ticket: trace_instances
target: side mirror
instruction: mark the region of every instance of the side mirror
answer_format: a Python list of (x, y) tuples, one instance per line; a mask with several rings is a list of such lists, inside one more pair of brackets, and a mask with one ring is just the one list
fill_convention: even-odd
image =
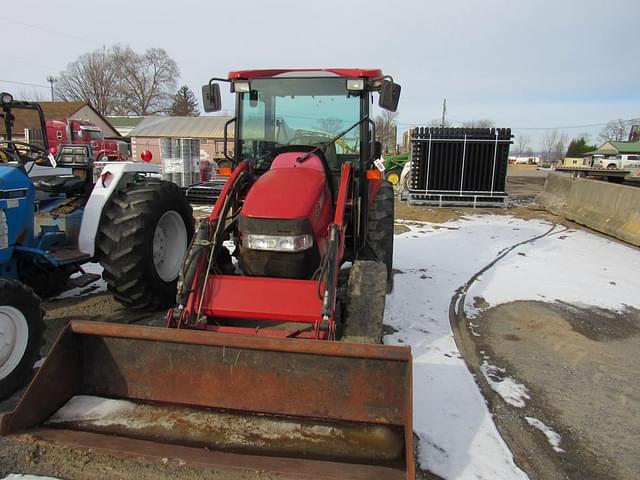
[(390, 111), (395, 112), (397, 109), (400, 97), (401, 90), (401, 86), (397, 84), (392, 81), (384, 79), (380, 92), (379, 101), (379, 106), (384, 109)]
[(220, 111), (222, 107), (222, 104), (219, 84), (215, 83), (210, 83), (202, 86), (202, 95), (204, 111), (208, 113)]
[(372, 155), (373, 159), (378, 159), (381, 157), (382, 153), (382, 145), (380, 141), (374, 141), (373, 146), (373, 151)]

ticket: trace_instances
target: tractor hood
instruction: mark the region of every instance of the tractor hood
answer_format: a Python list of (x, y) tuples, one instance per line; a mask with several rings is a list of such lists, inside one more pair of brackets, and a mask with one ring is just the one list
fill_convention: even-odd
[(27, 244), (33, 239), (34, 217), (34, 188), (29, 178), (19, 168), (12, 166), (0, 166), (0, 265), (8, 262), (11, 256), (11, 246), (19, 243)]
[(308, 160), (300, 164), (296, 161), (307, 152), (288, 152), (279, 155), (275, 158), (270, 169), (257, 180), (247, 195), (242, 212), (243, 216), (254, 218), (271, 219), (316, 219), (329, 197), (329, 193), (323, 168), (319, 158), (313, 154)]
[[(0, 168), (0, 191), (7, 192), (5, 191), (20, 189), (27, 189), (32, 188), (31, 182), (25, 173), (16, 166), (8, 165), (2, 165)], [(0, 198), (4, 198), (4, 196)]]
[[(333, 208), (331, 195), (321, 161), (317, 156), (312, 155), (304, 162), (300, 163), (296, 160), (308, 153), (291, 151), (278, 155), (272, 163), (271, 169), (257, 179), (246, 196), (239, 220), (239, 230), (243, 243), (241, 247), (241, 266), (245, 274), (289, 278), (309, 278), (318, 267), (320, 259), (326, 251), (328, 226), (333, 216)], [(295, 248), (291, 251), (278, 247), (273, 249), (249, 244), (251, 237), (275, 240), (284, 238), (293, 243), (300, 241), (304, 243), (303, 247)]]

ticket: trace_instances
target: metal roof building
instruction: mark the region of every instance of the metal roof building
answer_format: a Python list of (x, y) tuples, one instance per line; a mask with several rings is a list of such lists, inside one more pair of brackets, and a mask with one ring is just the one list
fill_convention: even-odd
[[(153, 116), (144, 118), (128, 133), (131, 140), (132, 158), (140, 159), (140, 153), (144, 150), (151, 151), (154, 163), (161, 163), (160, 148), (160, 139), (164, 138), (179, 139), (198, 139), (200, 144), (200, 159), (218, 162), (224, 158), (224, 124), (233, 117), (224, 116), (176, 117), (172, 116)], [(233, 148), (234, 129), (232, 123), (228, 129), (227, 151), (231, 155)]]
[[(165, 116), (155, 116), (153, 117), (146, 117), (141, 121), (130, 131), (129, 136), (133, 137), (190, 138), (217, 138), (222, 139), (224, 135), (224, 125), (232, 117), (222, 116), (177, 117)], [(233, 124), (229, 126), (229, 136), (233, 137)]]

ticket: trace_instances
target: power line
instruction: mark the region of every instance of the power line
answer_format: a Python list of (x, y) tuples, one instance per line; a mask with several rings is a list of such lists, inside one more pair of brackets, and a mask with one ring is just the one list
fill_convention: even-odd
[(49, 89), (50, 87), (46, 85), (37, 84), (25, 82), (15, 81), (4, 80), (0, 79), (0, 82), (5, 83), (20, 85), (37, 87)]
[[(605, 122), (599, 123), (567, 126), (559, 126), (537, 127), (508, 127), (514, 130), (561, 130), (566, 129), (587, 128), (594, 127), (605, 126), (610, 122)], [(397, 123), (398, 126), (410, 127), (414, 127), (425, 126), (425, 123)], [(621, 121), (626, 124), (631, 124), (635, 122), (638, 122), (638, 118), (634, 118)], [(456, 121), (456, 123), (464, 123), (462, 122)]]
[(87, 38), (65, 32), (59, 31), (36, 25), (5, 17), (0, 17), (0, 20), (3, 20), (7, 22), (16, 24), (40, 30), (45, 32), (76, 39), (100, 45), (102, 45), (102, 42), (99, 42), (94, 39)]

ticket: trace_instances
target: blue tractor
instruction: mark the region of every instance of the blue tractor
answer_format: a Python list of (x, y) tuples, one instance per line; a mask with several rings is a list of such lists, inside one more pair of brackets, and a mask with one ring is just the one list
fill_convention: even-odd
[[(85, 145), (62, 145), (55, 158), (48, 149), (44, 114), (38, 103), (17, 101), (8, 93), (0, 93), (0, 162), (0, 399), (9, 396), (30, 377), (34, 362), (38, 359), (44, 327), (41, 299), (71, 288), (85, 286), (98, 279), (99, 275), (84, 272), (82, 265), (91, 262), (100, 262), (108, 289), (121, 304), (133, 309), (157, 309), (173, 305), (179, 272), (193, 233), (192, 211), (182, 191), (175, 184), (160, 180), (158, 166), (142, 162), (118, 162), (94, 163), (90, 147)], [(43, 174), (53, 167), (56, 174)], [(22, 141), (15, 138), (24, 133)]]

